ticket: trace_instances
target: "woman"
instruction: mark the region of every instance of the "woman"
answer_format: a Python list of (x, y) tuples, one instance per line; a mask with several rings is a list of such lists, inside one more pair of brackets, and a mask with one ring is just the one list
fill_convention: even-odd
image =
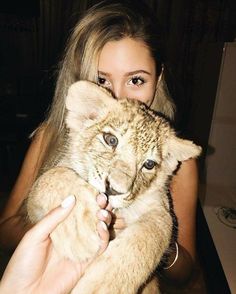
[[(155, 18), (142, 2), (127, 1), (123, 3), (105, 1), (89, 9), (76, 26), (68, 42), (58, 77), (53, 103), (47, 119), (36, 131), (31, 145), (28, 151), (20, 173), (2, 217), (0, 232), (1, 238), (0, 242), (2, 246), (14, 248), (28, 229), (24, 226), (20, 209), (23, 200), (26, 196), (36, 177), (46, 168), (53, 166), (53, 151), (63, 143), (59, 140), (66, 131), (64, 122), (65, 112), (64, 100), (69, 86), (77, 80), (90, 80), (110, 89), (118, 99), (124, 97), (141, 100), (150, 107), (163, 113), (172, 120), (174, 116), (174, 105), (168, 94), (165, 82), (165, 69), (163, 57), (163, 43), (158, 24)], [(195, 224), (197, 193), (197, 168), (195, 160), (189, 160), (182, 164), (172, 181), (171, 188), (175, 211), (179, 224), (178, 245), (169, 259), (168, 264), (162, 274), (166, 277), (179, 283), (186, 281), (191, 275), (196, 256), (195, 241)], [(121, 218), (115, 221), (115, 228), (121, 229), (126, 227)]]

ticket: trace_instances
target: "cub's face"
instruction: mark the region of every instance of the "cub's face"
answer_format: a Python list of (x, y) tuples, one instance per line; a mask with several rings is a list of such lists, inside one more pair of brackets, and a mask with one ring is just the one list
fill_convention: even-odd
[[(154, 118), (146, 116), (144, 111), (137, 109), (140, 105), (132, 101), (123, 100), (115, 112), (109, 113), (108, 115), (86, 129), (80, 132), (76, 140), (79, 142), (72, 151), (74, 162), (73, 166), (83, 178), (101, 192), (105, 192), (114, 206), (127, 206), (139, 192), (148, 187), (153, 180), (157, 175), (160, 168), (161, 168), (162, 156), (161, 140), (161, 136), (158, 136), (159, 130), (158, 125)], [(168, 131), (167, 124), (163, 121), (163, 125), (162, 132)], [(71, 145), (76, 138), (75, 133), (71, 133)], [(132, 113), (126, 110), (133, 109)]]
[(201, 149), (191, 142), (177, 138), (166, 120), (146, 108), (145, 105), (137, 101), (125, 99), (118, 101), (112, 97), (103, 89), (89, 82), (80, 81), (70, 87), (66, 101), (66, 106), (68, 111), (66, 120), (69, 131), (69, 148), (68, 150), (72, 168), (76, 170), (80, 175), (100, 192), (104, 192), (109, 196), (109, 200), (114, 208), (127, 207), (137, 195), (147, 189), (152, 184), (161, 185), (165, 185), (168, 177), (176, 169), (178, 162), (189, 158), (198, 156)]

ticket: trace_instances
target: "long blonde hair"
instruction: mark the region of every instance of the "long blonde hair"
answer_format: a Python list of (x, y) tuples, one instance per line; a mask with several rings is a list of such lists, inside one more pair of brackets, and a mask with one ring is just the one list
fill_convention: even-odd
[(54, 98), (48, 116), (42, 125), (44, 130), (44, 156), (41, 164), (43, 165), (48, 161), (53, 161), (52, 156), (53, 152), (63, 143), (63, 137), (66, 133), (65, 120), (65, 99), (69, 86), (77, 80), (89, 80), (97, 83), (98, 75), (98, 65), (99, 55), (104, 45), (109, 41), (119, 40), (125, 37), (130, 37), (144, 42), (148, 47), (156, 63), (157, 72), (160, 76), (157, 84), (157, 88), (153, 102), (151, 106), (154, 110), (163, 112), (168, 117), (173, 118), (174, 110), (174, 105), (168, 93), (164, 77), (162, 63), (163, 65), (163, 42), (159, 26), (155, 18), (145, 4), (132, 1), (119, 2), (103, 1), (89, 9), (80, 20), (75, 27), (68, 41), (62, 62), (61, 62)]

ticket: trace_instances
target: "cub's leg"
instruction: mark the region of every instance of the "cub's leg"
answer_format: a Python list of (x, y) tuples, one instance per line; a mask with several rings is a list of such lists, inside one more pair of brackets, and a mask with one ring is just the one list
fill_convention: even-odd
[[(130, 225), (119, 234), (114, 240), (110, 241), (108, 247), (103, 254), (99, 256), (93, 261), (92, 265), (87, 268), (85, 273), (71, 293), (75, 294), (118, 294), (122, 293), (129, 294), (137, 294), (141, 286), (146, 283), (160, 261), (166, 249), (169, 245), (172, 229), (172, 218), (167, 210), (162, 206), (156, 207), (139, 218), (138, 221)], [(160, 293), (158, 291), (153, 293)]]
[(71, 213), (65, 221), (59, 225), (55, 231), (51, 235), (52, 240), (57, 252), (62, 256), (68, 257), (74, 260), (82, 261), (95, 255), (99, 247), (100, 240), (97, 234), (96, 226), (97, 220), (96, 214), (98, 207), (96, 200), (97, 191), (86, 182), (76, 173), (71, 169), (63, 167), (56, 167), (49, 170), (39, 177), (33, 186), (26, 201), (26, 207), (29, 221), (32, 223), (36, 223), (47, 213), (53, 208), (57, 206), (69, 195), (74, 195), (76, 198), (76, 203)]

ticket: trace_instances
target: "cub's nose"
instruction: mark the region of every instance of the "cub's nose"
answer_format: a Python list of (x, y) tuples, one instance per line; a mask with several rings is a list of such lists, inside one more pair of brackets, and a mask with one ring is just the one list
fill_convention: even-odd
[(106, 189), (105, 193), (107, 196), (120, 195), (124, 193), (121, 193), (112, 188), (112, 187), (108, 179), (106, 181)]

